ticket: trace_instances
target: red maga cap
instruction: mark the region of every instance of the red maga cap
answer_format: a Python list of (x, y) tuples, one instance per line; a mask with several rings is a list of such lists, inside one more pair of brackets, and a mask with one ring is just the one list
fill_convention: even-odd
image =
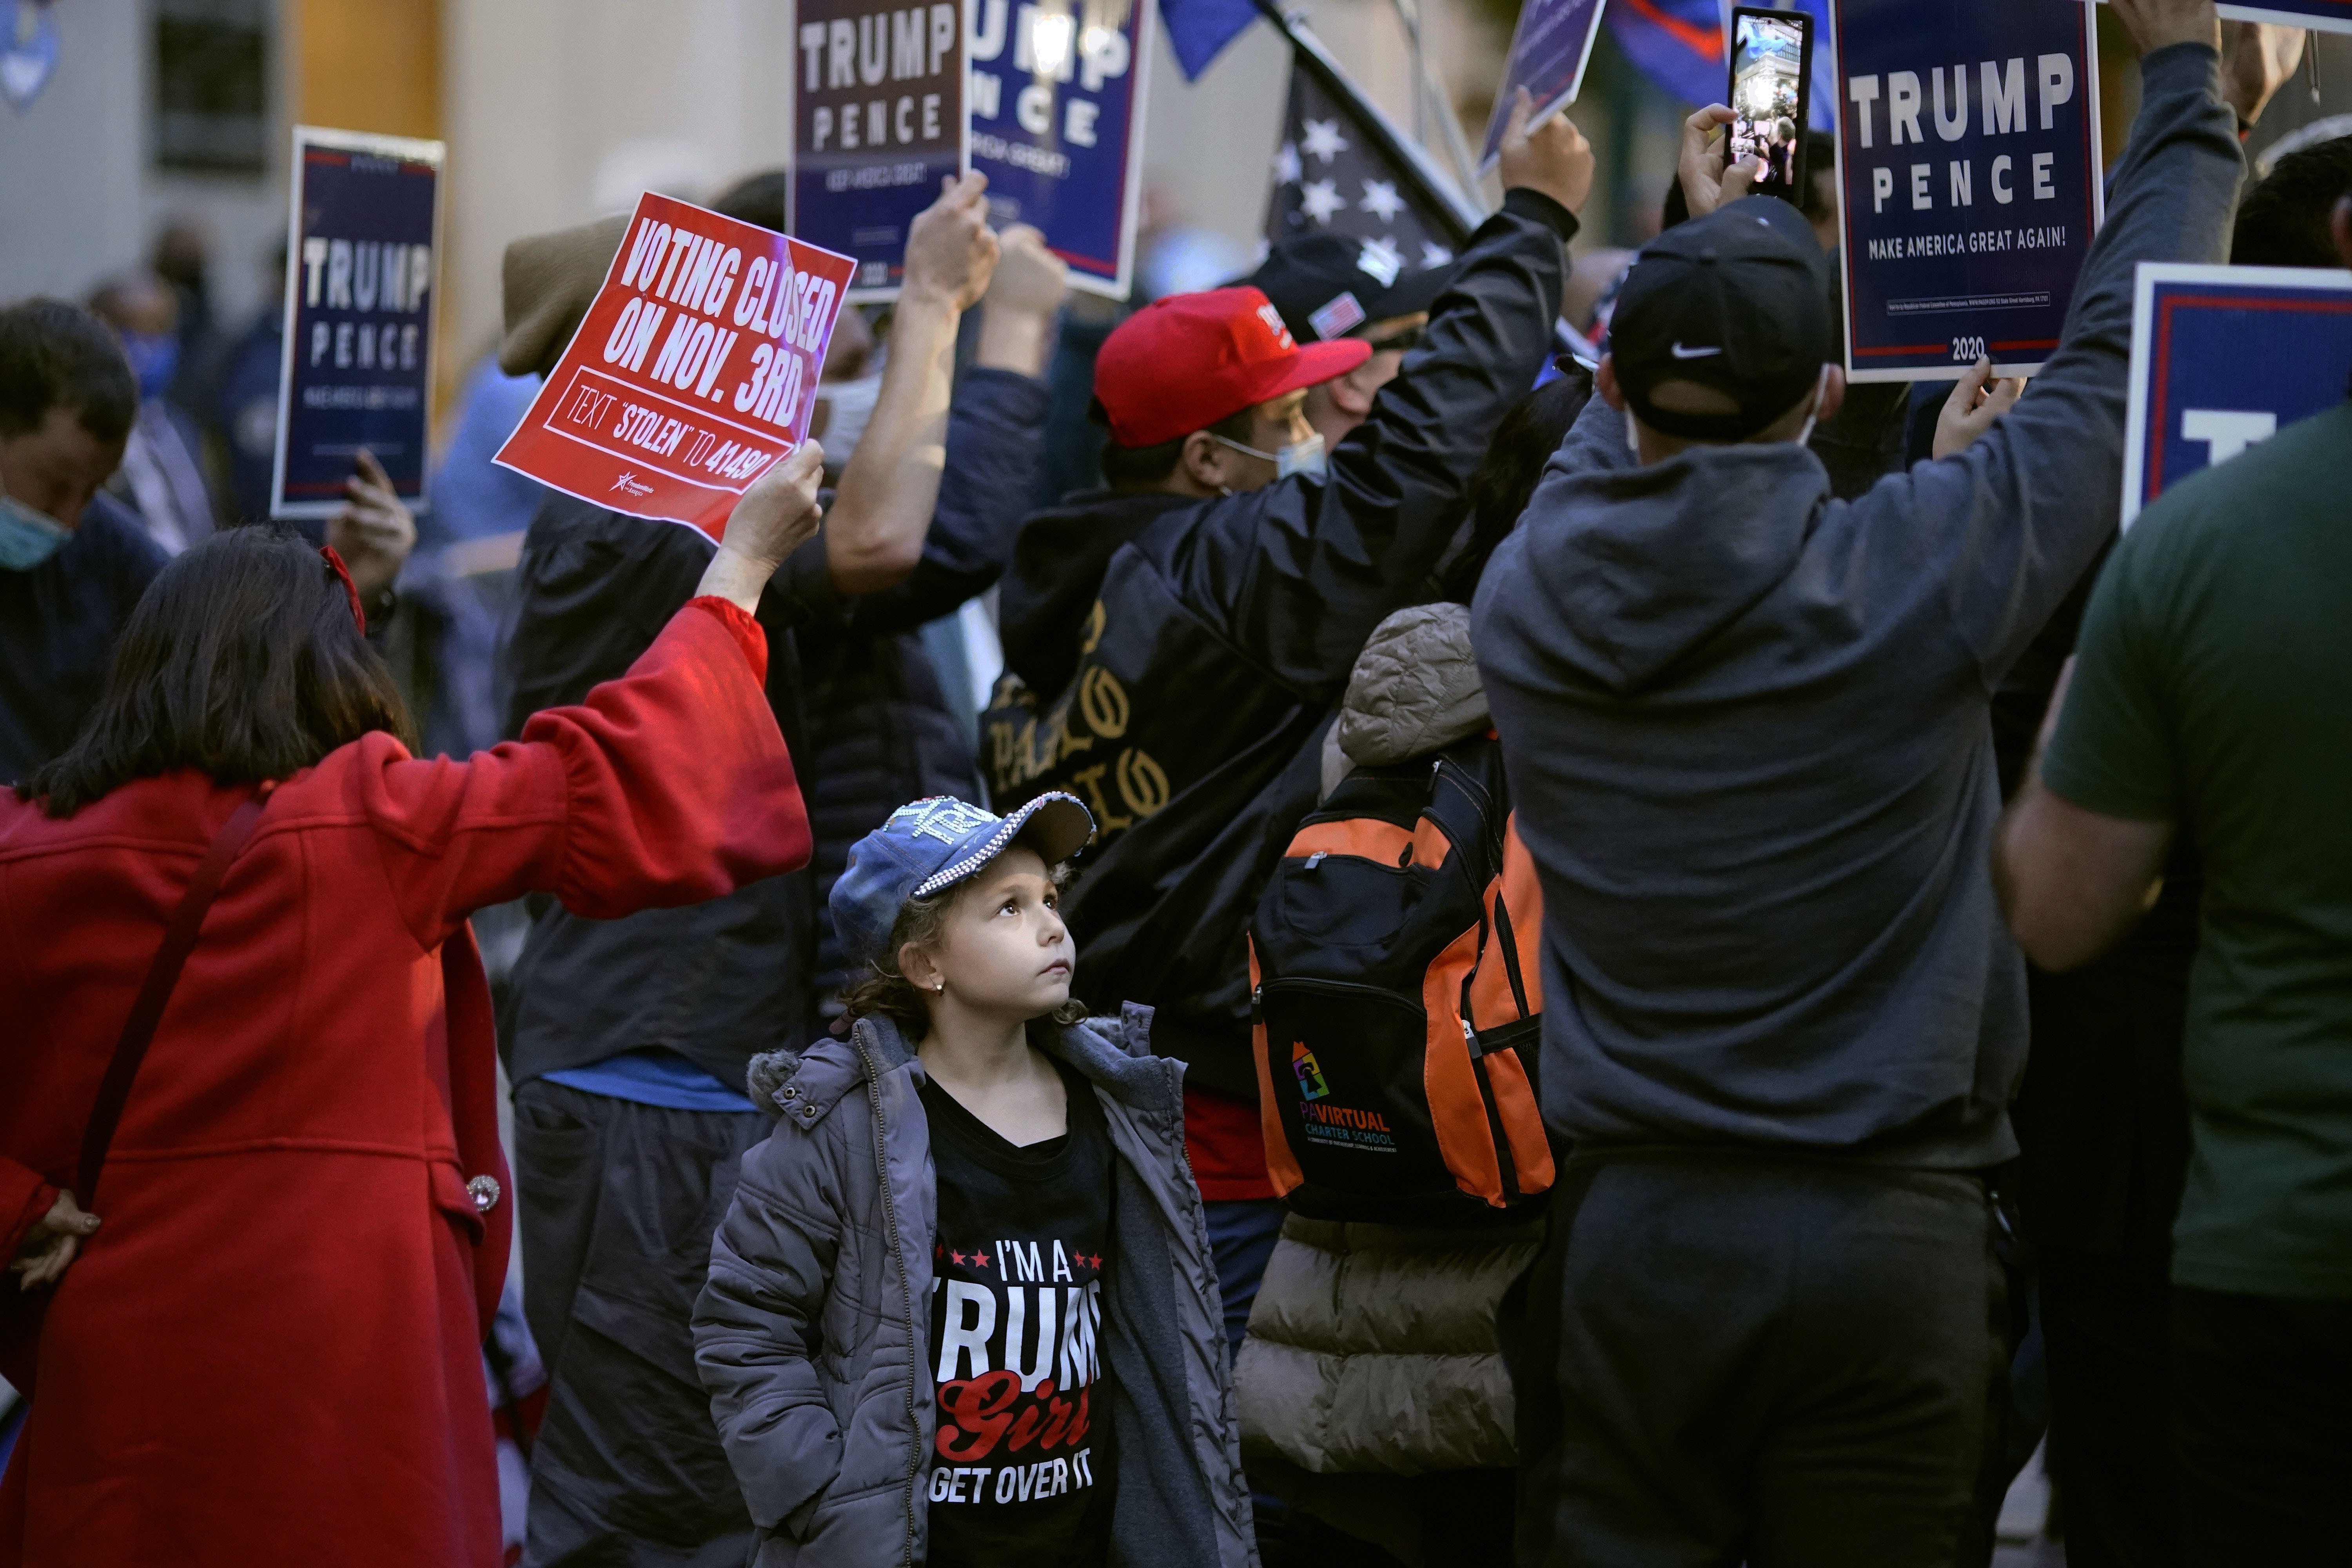
[(1372, 350), (1367, 342), (1347, 339), (1300, 346), (1261, 289), (1246, 286), (1166, 297), (1134, 313), (1107, 338), (1097, 358), (1095, 391), (1108, 416), (1113, 439), (1122, 447), (1146, 447), (1178, 439), (1257, 404), (1345, 374), (1365, 363)]

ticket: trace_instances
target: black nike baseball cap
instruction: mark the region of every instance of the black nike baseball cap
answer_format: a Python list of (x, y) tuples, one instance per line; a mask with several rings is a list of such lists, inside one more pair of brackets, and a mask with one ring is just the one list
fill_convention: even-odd
[(1453, 264), (1408, 270), (1394, 249), (1383, 243), (1322, 233), (1294, 237), (1273, 249), (1256, 271), (1244, 281), (1259, 289), (1272, 301), (1297, 340), (1303, 343), (1340, 339), (1363, 324), (1428, 311), (1453, 275)]
[[(1694, 440), (1737, 441), (1754, 435), (1788, 412), (1820, 379), (1822, 365), (1837, 353), (1830, 312), (1828, 266), (1810, 226), (1793, 205), (1772, 196), (1737, 199), (1711, 214), (1669, 229), (1644, 247), (1622, 287), (1611, 323), (1611, 348), (1618, 383), (1641, 422), (1657, 430)], [(1719, 390), (1738, 404), (1738, 413), (1696, 414), (1657, 407), (1651, 399), (1656, 389), (1675, 380)]]

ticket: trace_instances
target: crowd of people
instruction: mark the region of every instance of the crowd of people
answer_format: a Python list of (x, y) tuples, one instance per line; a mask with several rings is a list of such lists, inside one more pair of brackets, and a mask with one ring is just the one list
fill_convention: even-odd
[[(1228, 287), (1149, 300), (1088, 346), (1087, 452), (1055, 451), (1066, 274), (1034, 228), (991, 229), (984, 178), (953, 179), (909, 230), (898, 299), (842, 325), (814, 437), (745, 491), (721, 539), (539, 489), (487, 460), (590, 307), (623, 232), (613, 219), (515, 245), (496, 360), (468, 380), (430, 525), (460, 544), (528, 523), (485, 601), (453, 593), (382, 468), (362, 459), (341, 512), (306, 534), (223, 500), (223, 429), (174, 396), (191, 304), (167, 267), (0, 314), (0, 1373), (26, 1397), (0, 1429), (0, 1568), (157, 1563), (698, 1567), (888, 1564), (1989, 1564), (2003, 1492), (2044, 1436), (2075, 1564), (2332, 1563), (2352, 1531), (2352, 609), (2340, 405), (2178, 486), (2118, 533), (2135, 271), (2143, 261), (2352, 266), (2352, 138), (2303, 149), (2254, 183), (2240, 144), (2295, 58), (2208, 0), (2114, 0), (2141, 57), (2138, 109), (2060, 346), (2028, 384), (1978, 363), (1948, 388), (1847, 388), (1822, 190), (1758, 198), (1718, 104), (1690, 117), (1664, 230), (1605, 290), (1592, 364), (1558, 352), (1591, 148), (1519, 94), (1501, 148), (1502, 202), (1450, 262), (1415, 272), (1335, 237), (1293, 240)], [(762, 174), (710, 205), (780, 230), (784, 176)], [(439, 605), (429, 690), (386, 636)], [(213, 411), (252, 400), (239, 345), (214, 343)], [(1003, 666), (983, 703), (965, 663), (979, 623)]]

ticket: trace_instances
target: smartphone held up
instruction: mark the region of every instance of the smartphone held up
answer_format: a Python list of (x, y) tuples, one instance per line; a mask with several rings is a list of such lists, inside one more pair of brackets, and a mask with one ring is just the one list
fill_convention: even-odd
[(1804, 178), (1804, 134), (1810, 110), (1811, 16), (1802, 11), (1738, 6), (1733, 9), (1727, 102), (1735, 116), (1728, 129), (1728, 165), (1759, 159), (1763, 166), (1751, 189), (1800, 204)]

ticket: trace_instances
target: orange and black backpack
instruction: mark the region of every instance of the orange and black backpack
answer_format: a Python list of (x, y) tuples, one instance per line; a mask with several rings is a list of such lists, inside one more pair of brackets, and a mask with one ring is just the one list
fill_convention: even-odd
[(1549, 1188), (1555, 1173), (1537, 1099), (1541, 905), (1532, 865), (1512, 826), (1498, 742), (1483, 734), (1405, 763), (1354, 771), (1300, 826), (1261, 898), (1250, 934), (1255, 1040), (1265, 1142), (1274, 1183), (1289, 1208), (1312, 1217), (1433, 1226), (1507, 1210)]

